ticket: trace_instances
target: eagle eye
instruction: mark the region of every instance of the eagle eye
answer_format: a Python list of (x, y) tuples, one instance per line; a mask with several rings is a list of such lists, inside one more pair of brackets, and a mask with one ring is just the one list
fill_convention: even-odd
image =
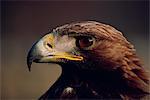
[(82, 36), (77, 38), (76, 39), (76, 43), (77, 47), (79, 47), (81, 49), (87, 49), (92, 46), (94, 42), (94, 38), (89, 36)]

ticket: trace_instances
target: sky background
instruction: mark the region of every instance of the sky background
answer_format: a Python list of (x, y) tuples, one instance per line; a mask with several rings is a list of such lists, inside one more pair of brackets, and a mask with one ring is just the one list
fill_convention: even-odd
[(1, 78), (1, 93), (2, 99), (8, 100), (13, 99), (17, 100), (24, 99), (36, 99), (42, 95), (55, 81), (59, 76), (61, 72), (61, 68), (57, 65), (53, 64), (33, 64), (31, 73), (27, 70), (26, 60), (27, 54), (33, 43), (42, 37), (46, 33), (58, 26), (68, 23), (76, 21), (91, 20), (100, 22), (108, 24), (113, 26), (122, 32), (127, 39), (133, 44), (137, 50), (137, 53), (140, 57), (147, 68), (150, 64), (147, 62), (149, 61), (148, 54), (149, 50), (148, 49), (149, 43), (148, 45), (149, 35), (149, 3), (144, 0), (142, 1), (138, 0), (139, 1), (87, 1), (69, 1), (71, 2), (65, 1), (36, 1), (38, 2), (32, 1), (21, 1), (23, 2), (15, 1), (6, 1), (1, 2), (1, 73), (2, 71)]

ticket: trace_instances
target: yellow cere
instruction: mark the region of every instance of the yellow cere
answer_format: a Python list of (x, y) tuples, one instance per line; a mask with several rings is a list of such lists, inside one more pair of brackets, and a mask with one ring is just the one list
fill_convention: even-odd
[(43, 39), (44, 40), (44, 44), (47, 48), (48, 49), (50, 48), (48, 47), (47, 47), (47, 43), (49, 43), (53, 48), (54, 46), (54, 35), (52, 34), (48, 34), (44, 36)]

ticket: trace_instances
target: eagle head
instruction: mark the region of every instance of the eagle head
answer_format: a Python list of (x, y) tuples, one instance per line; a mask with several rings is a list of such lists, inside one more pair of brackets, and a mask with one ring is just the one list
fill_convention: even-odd
[[(134, 98), (135, 97), (144, 96), (142, 95), (149, 92), (148, 87), (149, 79), (146, 71), (145, 70), (136, 54), (134, 47), (130, 42), (128, 42), (121, 32), (112, 27), (112, 26), (92, 21), (84, 21), (82, 22), (77, 22), (63, 25), (54, 29), (39, 40), (35, 43), (29, 52), (27, 59), (27, 63), (30, 71), (32, 62), (41, 63), (55, 63), (61, 65), (63, 70), (67, 70), (66, 73), (68, 72), (76, 74), (78, 74), (78, 78), (85, 77), (80, 80), (91, 80), (91, 82), (97, 82), (100, 86), (101, 81), (105, 81), (110, 89), (116, 90), (119, 95), (123, 98), (130, 97)], [(98, 85), (92, 86), (94, 85), (87, 82), (89, 86), (95, 89), (99, 95), (104, 90), (100, 91), (101, 87), (97, 89), (93, 87), (99, 87)], [(94, 81), (94, 79), (97, 80), (98, 81)], [(118, 85), (118, 87), (114, 85)], [(109, 83), (106, 82), (111, 82)]]

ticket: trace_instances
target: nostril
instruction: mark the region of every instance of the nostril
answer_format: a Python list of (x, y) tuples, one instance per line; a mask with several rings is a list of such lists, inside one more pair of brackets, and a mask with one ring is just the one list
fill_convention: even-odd
[(51, 48), (52, 48), (52, 45), (48, 43), (47, 42), (47, 46)]

